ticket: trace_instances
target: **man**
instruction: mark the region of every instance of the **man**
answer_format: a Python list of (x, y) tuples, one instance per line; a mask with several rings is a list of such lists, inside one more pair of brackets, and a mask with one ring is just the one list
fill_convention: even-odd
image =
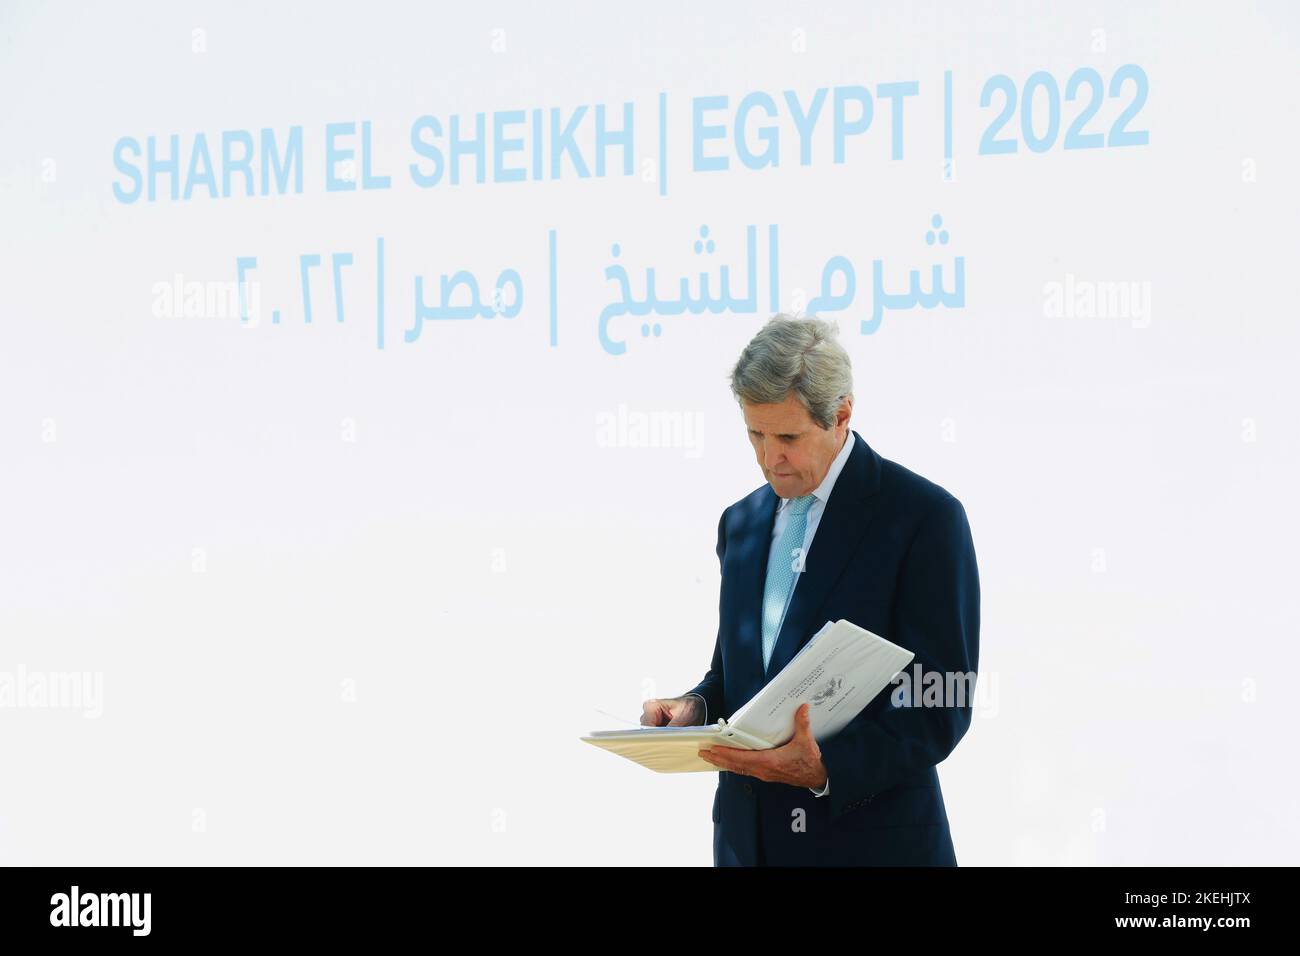
[(766, 484), (724, 510), (719, 523), (717, 551), (721, 564), (720, 624), (710, 670), (698, 685), (682, 697), (645, 701), (642, 724), (700, 725), (733, 713), (764, 686), (828, 620), (847, 619), (914, 652), (905, 676), (925, 675), (914, 689), (888, 687), (841, 731), (819, 743), (809, 734), (806, 703), (797, 712), (794, 739), (766, 752), (716, 746), (700, 754), (721, 771), (713, 808), (714, 865), (957, 865), (936, 766), (949, 755), (969, 726), (978, 650), (979, 588), (975, 552), (964, 508), (943, 488), (878, 455), (849, 425), (853, 402), (850, 360), (830, 322), (777, 315), (746, 346), (730, 377)]

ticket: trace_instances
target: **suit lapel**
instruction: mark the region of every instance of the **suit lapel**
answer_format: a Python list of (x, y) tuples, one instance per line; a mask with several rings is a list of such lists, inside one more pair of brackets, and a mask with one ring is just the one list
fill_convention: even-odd
[(738, 652), (729, 662), (729, 667), (734, 667), (737, 660), (741, 665), (734, 677), (730, 669), (727, 676), (727, 697), (733, 701), (730, 709), (738, 707), (757, 693), (766, 682), (762, 662), (761, 616), (765, 578), (778, 497), (769, 484), (765, 484), (748, 503), (738, 540), (728, 542), (727, 557), (731, 557), (734, 548), (738, 548), (738, 559), (734, 567), (738, 578), (736, 591), (739, 611), (734, 637)]
[(744, 658), (753, 660), (761, 675), (760, 687), (781, 670), (825, 621), (816, 617), (863, 538), (876, 510), (880, 477), (880, 458), (856, 432), (852, 432), (854, 447), (832, 490), (797, 582), (766, 673), (762, 675), (761, 624), (762, 592), (775, 512), (776, 494), (771, 491), (772, 505), (763, 543), (763, 559), (753, 599), (757, 613), (753, 615), (754, 653), (745, 648)]

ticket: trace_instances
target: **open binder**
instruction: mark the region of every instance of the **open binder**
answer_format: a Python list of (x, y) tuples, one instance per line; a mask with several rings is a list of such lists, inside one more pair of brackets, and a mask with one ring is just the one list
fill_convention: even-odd
[(844, 619), (824, 625), (776, 676), (729, 718), (702, 726), (648, 727), (594, 732), (579, 739), (660, 772), (717, 771), (717, 767), (701, 759), (697, 751), (715, 745), (752, 750), (768, 749), (786, 744), (794, 735), (794, 713), (804, 701), (811, 703), (809, 715), (812, 734), (819, 742), (837, 733), (865, 708), (913, 659), (913, 653)]

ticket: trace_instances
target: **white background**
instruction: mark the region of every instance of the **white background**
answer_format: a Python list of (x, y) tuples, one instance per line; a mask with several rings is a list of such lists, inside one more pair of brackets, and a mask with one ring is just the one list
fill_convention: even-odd
[[(839, 253), (857, 264), (859, 301), (837, 318), (856, 373), (855, 429), (878, 451), (948, 488), (969, 512), (982, 582), (981, 703), (970, 731), (940, 772), (960, 864), (1292, 864), (1299, 844), (1291, 677), (1296, 674), (1296, 299), (1297, 13), (1291, 4), (892, 4), (875, 11), (787, 3), (434, 7), (101, 5), (4, 4), (0, 31), (0, 671), (101, 673), (104, 711), (0, 707), (0, 862), (28, 864), (261, 863), (710, 863), (713, 775), (660, 776), (579, 743), (578, 735), (638, 716), (642, 697), (682, 693), (705, 674), (717, 626), (719, 512), (762, 483), (725, 375), (765, 315), (675, 316), (653, 340), (622, 319), (628, 353), (606, 356), (595, 337), (613, 241), (628, 268), (678, 276), (700, 266), (690, 244), (708, 223), (722, 261), (739, 268), (745, 225), (780, 223), (783, 308)], [(496, 110), (606, 103), (617, 122), (627, 99), (637, 108), (637, 176), (415, 188), (405, 173), (412, 120)], [(779, 169), (690, 172), (690, 98), (784, 90), (914, 80), (903, 161), (889, 160), (886, 102), (837, 166), (824, 136), (808, 168), (784, 113)], [(303, 195), (121, 204), (111, 194), (117, 138), (304, 125), (306, 173)], [(1131, 128), (1150, 130), (1149, 146), (979, 157), (976, 144), (995, 111), (978, 107), (987, 77), (1096, 68), (1106, 80), (1126, 62), (1146, 70), (1151, 93)], [(858, 334), (874, 257), (900, 271), (937, 261), (922, 234), (938, 211), (967, 267), (966, 308), (887, 315), (874, 336)], [(413, 275), (523, 273), (527, 305), (516, 319), (437, 325), (407, 346)], [(232, 280), (238, 255), (258, 255), (265, 303), (285, 310), (281, 326), (152, 314), (156, 282)], [(326, 122), (370, 120), (387, 192), (325, 193), (322, 140)], [(1048, 316), (1044, 287), (1065, 278), (1150, 283), (1150, 319)], [(596, 422), (619, 408), (699, 416), (699, 450), (604, 446)], [(342, 325), (322, 278), (310, 327), (296, 306), (297, 256), (346, 250), (357, 258)], [(942, 71), (955, 75), (955, 182), (940, 177)], [(668, 196), (639, 174), (656, 157), (658, 92), (669, 97)], [(388, 243), (388, 341), (375, 348), (375, 237)], [(544, 280), (549, 228), (559, 247), (558, 345), (550, 346)], [(1107, 128), (1121, 101), (1107, 99), (1093, 129)]]

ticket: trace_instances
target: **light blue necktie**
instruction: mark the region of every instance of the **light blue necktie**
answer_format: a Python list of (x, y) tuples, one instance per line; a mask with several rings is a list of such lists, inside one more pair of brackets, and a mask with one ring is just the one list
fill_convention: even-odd
[(791, 500), (787, 506), (789, 515), (776, 549), (767, 569), (763, 601), (762, 624), (762, 646), (764, 669), (767, 669), (780, 629), (789, 597), (796, 579), (795, 565), (803, 566), (799, 551), (802, 547), (807, 526), (807, 512), (816, 499), (815, 495), (809, 494)]

